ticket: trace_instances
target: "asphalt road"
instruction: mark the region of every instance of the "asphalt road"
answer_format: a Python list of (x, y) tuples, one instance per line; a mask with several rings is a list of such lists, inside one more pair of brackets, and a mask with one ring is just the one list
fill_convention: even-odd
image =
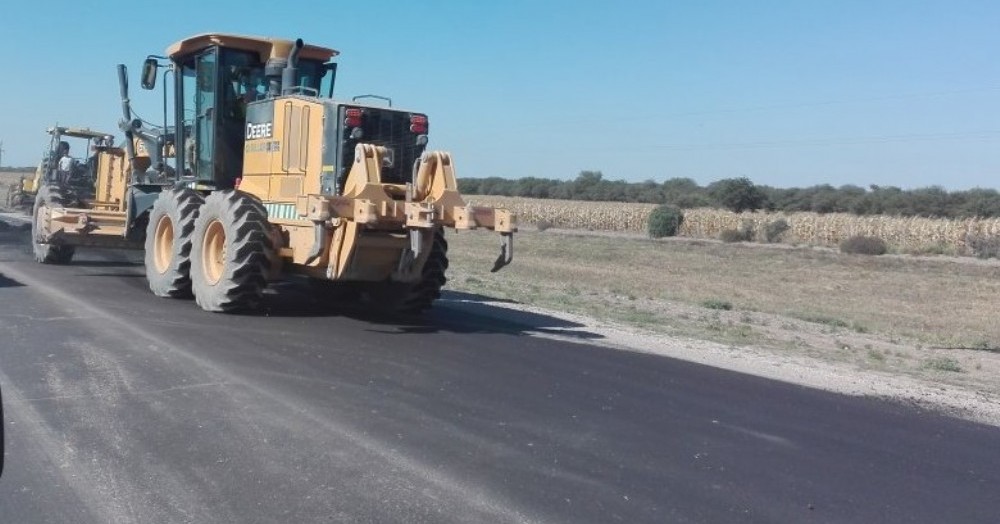
[(0, 523), (321, 522), (859, 522), (998, 522), (1000, 513), (1000, 430), (887, 402), (832, 394), (662, 357), (603, 348), (582, 337), (574, 344), (530, 335), (564, 327), (562, 321), (532, 314), (505, 315), (469, 296), (450, 294), (425, 322), (409, 323), (319, 303), (299, 283), (280, 287), (259, 315), (227, 316), (204, 313), (189, 301), (158, 299), (147, 292), (137, 256), (83, 251), (71, 267), (42, 266), (30, 261), (23, 233), (0, 232), (0, 369), (7, 434), (6, 469), (0, 483)]

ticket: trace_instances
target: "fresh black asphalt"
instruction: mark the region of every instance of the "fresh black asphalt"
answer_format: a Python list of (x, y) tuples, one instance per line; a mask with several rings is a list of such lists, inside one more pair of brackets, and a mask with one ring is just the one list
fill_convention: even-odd
[(563, 320), (527, 313), (503, 314), (473, 296), (450, 292), (429, 317), (419, 322), (388, 318), (318, 300), (301, 281), (275, 287), (258, 315), (205, 314), (191, 301), (159, 299), (149, 294), (136, 253), (82, 251), (71, 266), (42, 266), (31, 261), (24, 231), (0, 232), (0, 377), (7, 434), (6, 469), (0, 481), (0, 524), (167, 522), (567, 522), (784, 522), (929, 523), (1000, 522), (1000, 430), (886, 401), (838, 395), (652, 355), (605, 348), (584, 335), (571, 342), (533, 335), (566, 327)]

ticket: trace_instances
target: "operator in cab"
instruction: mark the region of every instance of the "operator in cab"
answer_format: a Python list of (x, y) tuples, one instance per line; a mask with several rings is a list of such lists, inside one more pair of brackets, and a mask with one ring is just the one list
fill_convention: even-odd
[(57, 163), (58, 179), (60, 185), (64, 185), (69, 181), (73, 174), (76, 167), (76, 160), (70, 156), (70, 147), (68, 143), (64, 141), (61, 141), (58, 147), (58, 159)]

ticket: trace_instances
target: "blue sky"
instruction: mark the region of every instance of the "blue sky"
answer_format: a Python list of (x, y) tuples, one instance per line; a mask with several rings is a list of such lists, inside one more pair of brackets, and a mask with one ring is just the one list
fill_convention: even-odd
[(115, 130), (119, 112), (115, 63), (130, 65), (136, 110), (150, 120), (160, 113), (159, 94), (139, 91), (136, 75), (143, 58), (186, 36), (211, 30), (302, 39), (341, 50), (338, 95), (376, 93), (391, 96), (398, 105), (430, 114), (432, 147), (453, 152), (460, 176), (574, 178), (581, 169), (601, 170), (608, 179), (646, 180), (688, 176), (703, 184), (725, 177), (746, 176), (758, 183), (787, 187), (820, 184), (941, 185), (951, 189), (1000, 185), (1000, 1), (823, 1), (509, 1), (501, 2), (392, 1), (328, 2), (180, 2), (145, 16), (136, 2), (7, 2), (0, 20), (0, 60), (6, 71), (0, 104), (0, 129), (5, 165), (33, 165), (48, 142), (43, 130), (54, 123)]

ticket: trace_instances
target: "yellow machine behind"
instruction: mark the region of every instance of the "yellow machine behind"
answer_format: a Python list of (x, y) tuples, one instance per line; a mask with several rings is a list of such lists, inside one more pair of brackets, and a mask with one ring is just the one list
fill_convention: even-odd
[[(149, 164), (145, 148), (140, 146), (140, 154), (129, 160), (124, 145), (115, 146), (113, 134), (82, 128), (57, 127), (49, 128), (51, 146), (36, 175), (38, 187), (34, 200), (32, 226), (35, 260), (44, 263), (63, 264), (71, 262), (77, 246), (124, 248), (138, 248), (142, 246), (143, 228), (129, 227), (128, 216), (136, 214), (135, 204), (130, 198), (128, 176), (133, 167)], [(62, 148), (71, 144), (74, 140), (84, 145), (74, 150), (83, 151), (85, 155), (70, 158), (65, 170), (61, 164)]]

